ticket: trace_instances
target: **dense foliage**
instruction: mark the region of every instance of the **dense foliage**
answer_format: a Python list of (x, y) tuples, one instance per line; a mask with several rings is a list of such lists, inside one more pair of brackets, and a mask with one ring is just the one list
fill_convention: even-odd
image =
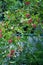
[(0, 0), (0, 13), (1, 11), (0, 16), (2, 16), (3, 21), (1, 22), (0, 23), (0, 65), (43, 65), (43, 0)]

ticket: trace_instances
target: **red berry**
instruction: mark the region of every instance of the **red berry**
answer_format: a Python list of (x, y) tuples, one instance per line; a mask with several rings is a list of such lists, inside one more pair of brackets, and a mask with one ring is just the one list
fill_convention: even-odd
[(2, 34), (0, 34), (0, 38), (2, 38)]
[(11, 39), (7, 41), (10, 43), (12, 43), (12, 39)]
[(13, 55), (15, 51), (13, 50), (12, 49), (10, 54)]
[(32, 27), (36, 28), (36, 24), (32, 24)]
[(29, 2), (25, 2), (26, 5), (29, 5), (31, 3)]
[(28, 21), (28, 23), (31, 23), (32, 22), (32, 18), (31, 17)]
[(27, 19), (30, 15), (31, 14), (26, 14)]

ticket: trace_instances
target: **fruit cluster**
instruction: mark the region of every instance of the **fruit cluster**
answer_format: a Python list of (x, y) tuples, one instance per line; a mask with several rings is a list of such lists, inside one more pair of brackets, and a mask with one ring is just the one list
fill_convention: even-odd
[[(7, 8), (8, 10), (4, 12), (4, 21), (2, 23), (0, 23), (0, 49), (2, 49), (2, 50), (0, 50), (0, 53), (1, 53), (1, 61), (0, 62), (2, 62), (3, 61), (2, 65), (5, 65), (3, 64), (5, 62), (3, 61), (3, 57), (4, 59), (8, 57), (8, 60), (10, 58), (10, 60), (13, 60), (13, 59), (15, 60), (14, 58), (16, 58), (16, 60), (20, 61), (17, 58), (22, 56), (22, 58), (20, 60), (21, 61), (24, 57), (28, 58), (30, 61), (29, 62), (30, 64), (29, 65), (33, 65), (31, 64), (34, 60), (33, 60), (33, 57), (32, 57), (33, 55), (31, 56), (31, 54), (29, 52), (27, 52), (28, 51), (29, 46), (31, 46), (30, 42), (28, 42), (28, 38), (29, 36), (34, 36), (34, 35), (38, 37), (39, 36), (39, 37), (43, 35), (43, 16), (42, 16), (43, 15), (43, 6), (42, 5), (43, 5), (43, 3), (42, 3), (43, 1), (40, 0), (40, 1), (39, 0), (34, 0), (32, 1), (32, 0), (27, 0), (25, 1), (25, 0), (23, 2), (17, 1), (16, 0), (11, 0), (11, 1), (9, 0), (9, 1), (5, 0), (8, 3)], [(22, 62), (20, 62), (21, 64), (18, 64), (18, 65), (24, 65), (26, 63), (22, 64)], [(27, 62), (26, 65), (28, 65), (28, 60), (27, 59), (24, 59), (24, 60), (27, 60)], [(31, 59), (28, 58), (28, 55), (29, 57), (32, 57)], [(16, 63), (16, 61), (14, 61), (14, 63)], [(7, 61), (8, 63), (10, 63), (10, 61), (9, 62)], [(11, 5), (11, 3), (14, 3)], [(24, 52), (24, 55), (23, 55), (23, 52)], [(26, 44), (26, 42), (28, 43)], [(24, 56), (26, 54), (26, 56)], [(7, 64), (10, 65), (10, 64)], [(14, 64), (17, 65), (17, 64)], [(13, 63), (13, 61), (12, 62)], [(38, 63), (36, 62), (36, 63)], [(39, 42), (38, 42), (39, 43)], [(29, 43), (29, 44), (28, 44)], [(40, 45), (39, 45), (40, 46)], [(21, 56), (20, 55), (21, 55)], [(23, 55), (23, 56), (22, 55)], [(13, 59), (12, 59), (13, 58)], [(32, 62), (31, 61), (32, 61)], [(12, 65), (13, 65), (13, 64)]]

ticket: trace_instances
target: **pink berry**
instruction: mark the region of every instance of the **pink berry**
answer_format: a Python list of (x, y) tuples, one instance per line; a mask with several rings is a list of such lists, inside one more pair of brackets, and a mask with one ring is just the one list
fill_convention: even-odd
[(11, 55), (13, 55), (15, 51), (13, 50), (11, 50)]
[(27, 19), (30, 15), (31, 14), (26, 14)]
[(32, 24), (32, 27), (36, 28), (36, 24)]
[(0, 34), (0, 38), (2, 38), (2, 34)]
[(11, 39), (7, 41), (10, 43), (12, 43), (12, 39)]
[(24, 3), (27, 5), (29, 5), (31, 3), (27, 1), (27, 2)]
[(32, 22), (32, 18), (31, 17), (28, 21), (28, 23), (31, 23)]
[(9, 58), (13, 56), (10, 54), (7, 55)]

